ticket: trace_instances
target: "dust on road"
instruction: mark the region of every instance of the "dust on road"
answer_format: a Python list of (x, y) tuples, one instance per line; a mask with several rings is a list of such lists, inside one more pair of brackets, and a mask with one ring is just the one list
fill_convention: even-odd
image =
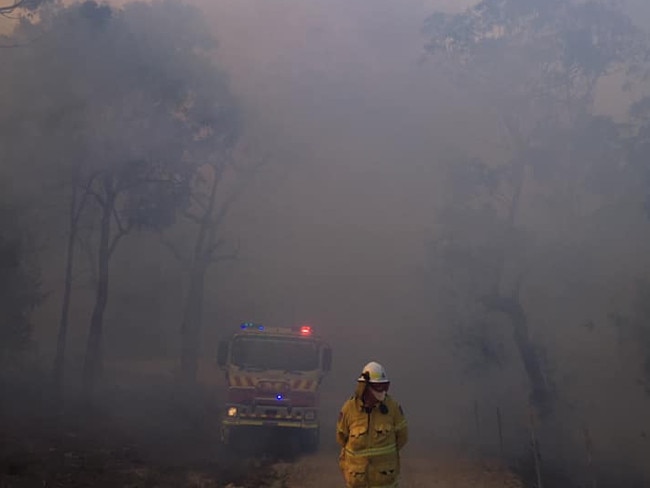
[[(405, 451), (402, 458), (402, 475), (399, 488), (524, 488), (523, 484), (519, 478), (496, 462), (486, 461), (474, 461), (452, 456), (413, 446), (409, 446)], [(288, 467), (286, 488), (331, 488), (344, 486), (337, 464), (337, 450), (331, 446), (314, 455), (303, 457)]]

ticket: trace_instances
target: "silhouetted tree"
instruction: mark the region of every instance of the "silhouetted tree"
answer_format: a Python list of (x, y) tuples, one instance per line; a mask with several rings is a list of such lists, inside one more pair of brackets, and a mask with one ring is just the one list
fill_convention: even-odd
[[(426, 47), (428, 53), (462, 90), (478, 97), (503, 138), (500, 158), (453, 162), (456, 185), (451, 190), (448, 224), (434, 247), (436, 257), (448, 260), (450, 280), (463, 273), (471, 285), (463, 298), (477, 303), (463, 311), (465, 324), (477, 319), (467, 316), (473, 313), (497, 314), (509, 320), (513, 340), (530, 383), (530, 401), (541, 414), (551, 413), (552, 389), (529, 329), (529, 319), (522, 301), (522, 291), (534, 260), (540, 258), (531, 238), (531, 229), (521, 219), (529, 187), (542, 178), (549, 198), (567, 205), (563, 211), (571, 213), (575, 203), (576, 190), (582, 186), (593, 169), (590, 156), (597, 155), (596, 162), (612, 166), (611, 154), (617, 151), (619, 133), (612, 121), (592, 115), (597, 82), (615, 70), (624, 70), (631, 74), (645, 58), (643, 38), (624, 14), (606, 2), (575, 2), (568, 0), (484, 0), (461, 14), (435, 14), (427, 20), (425, 31), (430, 40)], [(596, 139), (606, 151), (601, 155), (591, 149), (588, 142), (601, 129), (605, 140)]]
[(15, 13), (20, 10), (28, 11), (32, 11), (36, 9), (43, 4), (52, 0), (9, 0), (11, 1), (0, 2), (0, 15), (7, 15)]
[[(59, 351), (55, 367), (62, 371), (75, 237), (81, 217), (91, 222), (96, 246), (96, 296), (89, 329), (83, 382), (89, 392), (101, 376), (103, 359), (103, 319), (109, 296), (110, 260), (124, 237), (133, 231), (161, 229), (174, 223), (176, 211), (185, 207), (189, 196), (189, 184), (198, 169), (193, 158), (221, 151), (236, 112), (223, 75), (214, 63), (211, 52), (216, 44), (198, 10), (168, 0), (153, 4), (134, 3), (117, 10), (91, 1), (48, 11), (38, 23), (24, 22), (15, 35), (16, 40), (23, 38), (48, 39), (32, 43), (31, 48), (14, 54), (9, 65), (21, 104), (12, 98), (13, 116), (31, 136), (29, 147), (14, 143), (8, 157), (27, 160), (49, 158), (60, 170), (69, 191), (67, 260), (64, 299), (60, 322)], [(37, 70), (48, 75), (39, 78), (27, 76), (27, 71)], [(27, 80), (23, 87), (18, 81)]]
[(35, 257), (35, 250), (30, 245), (26, 233), (15, 223), (20, 221), (18, 212), (14, 209), (2, 205), (0, 209), (0, 361), (4, 369), (16, 360), (16, 356), (29, 347), (31, 336), (31, 326), (30, 315), (33, 310), (42, 300), (42, 294), (38, 268)]
[[(233, 148), (225, 153), (214, 154), (201, 164), (191, 183), (191, 198), (188, 206), (183, 210), (182, 215), (194, 227), (195, 232), (191, 247), (179, 245), (180, 240), (167, 235), (162, 235), (162, 241), (179, 261), (183, 263), (188, 275), (188, 286), (183, 307), (181, 363), (181, 373), (183, 382), (189, 387), (193, 387), (197, 376), (204, 303), (204, 292), (206, 276), (211, 267), (222, 261), (236, 259), (239, 252), (239, 244), (229, 243), (222, 236), (223, 225), (234, 203), (241, 197), (247, 186), (258, 172), (265, 161), (241, 155)], [(237, 134), (233, 133), (233, 143)]]

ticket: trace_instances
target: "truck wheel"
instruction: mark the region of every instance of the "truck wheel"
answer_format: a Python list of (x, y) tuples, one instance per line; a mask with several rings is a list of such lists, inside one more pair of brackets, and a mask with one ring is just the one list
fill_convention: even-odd
[(318, 428), (316, 429), (312, 429), (306, 430), (301, 433), (301, 442), (303, 451), (307, 453), (313, 453), (317, 451), (319, 446), (320, 429)]

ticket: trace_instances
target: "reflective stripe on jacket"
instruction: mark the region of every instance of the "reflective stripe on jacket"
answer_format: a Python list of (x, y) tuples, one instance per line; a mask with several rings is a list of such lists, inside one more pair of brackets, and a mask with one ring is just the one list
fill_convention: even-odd
[(399, 451), (408, 441), (408, 426), (401, 407), (391, 396), (387, 395), (384, 401), (385, 413), (377, 405), (367, 412), (361, 399), (365, 385), (360, 383), (354, 396), (345, 402), (341, 410), (337, 424), (337, 441), (342, 447), (339, 459), (339, 464), (348, 488), (389, 488), (396, 487), (400, 469)]

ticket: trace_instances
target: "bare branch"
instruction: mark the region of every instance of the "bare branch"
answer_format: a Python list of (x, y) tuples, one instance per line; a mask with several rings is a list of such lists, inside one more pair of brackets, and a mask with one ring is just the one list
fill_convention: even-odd
[[(237, 245), (233, 251), (229, 253), (220, 254), (215, 256), (210, 256), (208, 261), (212, 264), (215, 264), (219, 262), (236, 260), (239, 258), (240, 250), (240, 242), (238, 239)], [(219, 241), (218, 245), (213, 246), (209, 252), (212, 252), (223, 242)]]
[(112, 215), (116, 222), (118, 228), (118, 232), (116, 234), (113, 238), (109, 246), (108, 255), (110, 256), (112, 255), (120, 240), (132, 230), (133, 226), (133, 222), (129, 220), (126, 225), (123, 224), (118, 212), (113, 202), (112, 210), (111, 208)]
[(221, 205), (217, 214), (211, 224), (212, 230), (211, 235), (214, 236), (229, 212), (232, 206), (246, 189), (260, 169), (268, 163), (271, 158), (267, 156), (260, 159), (257, 163), (246, 169), (246, 177), (241, 179), (238, 186)]
[(118, 227), (118, 233), (122, 233), (125, 232), (125, 228), (120, 217), (115, 205), (113, 205), (111, 210), (113, 217), (115, 220)]
[(92, 246), (90, 242), (90, 238), (86, 239), (80, 235), (77, 238), (81, 249), (85, 256), (88, 261), (89, 277), (89, 286), (94, 289), (97, 285), (98, 279), (97, 272), (95, 264), (96, 260), (96, 255), (93, 250)]
[(207, 205), (201, 197), (197, 194), (191, 191), (190, 196), (194, 203), (196, 203), (199, 208), (204, 212), (208, 211), (207, 210)]
[(99, 204), (102, 207), (107, 204), (105, 200), (99, 193), (92, 189), (90, 189), (89, 188), (88, 193), (94, 197)]
[(86, 193), (94, 197), (101, 207), (103, 207), (107, 204), (105, 198), (98, 192), (92, 188), (96, 180), (102, 173), (98, 171), (92, 174), (88, 179), (84, 187)]
[(27, 1), (29, 0), (14, 0), (14, 2), (13, 3), (8, 5), (0, 6), (0, 15), (5, 15), (14, 12), (14, 11), (24, 7), (27, 6)]
[(109, 246), (108, 253), (109, 256), (113, 256), (112, 255), (116, 248), (121, 238), (128, 234), (132, 228), (132, 227), (131, 223), (129, 225), (118, 232), (113, 238)]
[(240, 187), (237, 191), (235, 191), (223, 202), (219, 208), (216, 216), (210, 223), (211, 235), (211, 239), (213, 239), (221, 225), (223, 221), (229, 212), (231, 207), (236, 201), (241, 193), (243, 193), (244, 188)]
[(165, 235), (161, 233), (160, 236), (160, 241), (172, 254), (178, 261), (184, 264), (188, 265), (189, 261), (172, 241), (168, 239)]
[(73, 211), (72, 220), (72, 224), (76, 227), (80, 219), (84, 209), (90, 193), (86, 189), (83, 193), (79, 202), (77, 206)]
[(216, 251), (226, 243), (221, 239), (219, 239), (209, 247), (206, 251), (206, 255), (211, 258)]
[(185, 209), (180, 213), (189, 220), (197, 224), (201, 224), (202, 220), (201, 217), (198, 216), (194, 214), (187, 209)]
[(499, 204), (508, 205), (511, 203), (511, 196), (508, 196), (502, 192), (497, 192), (492, 195), (495, 202)]

